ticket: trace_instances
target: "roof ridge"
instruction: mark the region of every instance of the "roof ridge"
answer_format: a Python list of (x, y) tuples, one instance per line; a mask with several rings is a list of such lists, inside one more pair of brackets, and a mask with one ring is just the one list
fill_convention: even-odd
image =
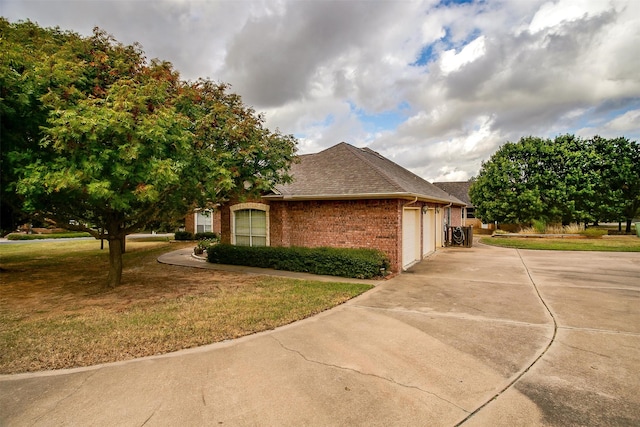
[[(387, 158), (383, 156), (379, 153), (366, 147), (362, 150), (365, 150), (371, 154), (376, 156), (381, 160), (395, 168), (399, 168), (408, 173), (412, 176), (430, 185), (435, 185), (418, 175), (408, 169), (401, 166)], [(401, 188), (403, 187), (395, 181), (392, 174), (391, 176), (384, 168), (381, 172), (391, 180), (392, 180), (395, 185)], [(367, 162), (378, 169), (375, 165), (368, 161)]]
[(377, 174), (383, 178), (386, 182), (390, 184), (397, 189), (404, 191), (405, 189), (396, 181), (384, 170), (380, 168), (375, 164), (368, 159), (363, 154), (365, 150), (371, 154), (373, 154), (383, 160), (390, 161), (386, 159), (378, 153), (366, 147), (362, 148), (359, 148), (347, 143), (343, 143), (348, 146), (351, 151), (353, 151), (356, 156), (367, 164), (374, 169)]
[(383, 195), (395, 198), (399, 195), (410, 195), (443, 202), (457, 202), (457, 199), (420, 176), (367, 147), (359, 148), (345, 142), (341, 142), (320, 152), (301, 156), (299, 163), (292, 164), (291, 173), (294, 178), (290, 183), (277, 185), (276, 190), (282, 198), (296, 198), (325, 197), (331, 195), (342, 198), (369, 195)]

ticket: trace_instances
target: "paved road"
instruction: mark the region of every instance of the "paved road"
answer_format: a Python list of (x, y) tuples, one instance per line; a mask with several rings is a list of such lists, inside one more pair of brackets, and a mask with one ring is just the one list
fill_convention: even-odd
[(323, 314), (279, 329), (236, 340), (164, 356), (69, 371), (0, 377), (0, 425), (81, 425), (156, 426), (182, 425), (389, 426), (640, 425), (640, 254), (582, 253), (514, 250), (477, 245), (470, 249), (445, 249), (414, 267), (411, 271), (382, 284), (366, 294)]

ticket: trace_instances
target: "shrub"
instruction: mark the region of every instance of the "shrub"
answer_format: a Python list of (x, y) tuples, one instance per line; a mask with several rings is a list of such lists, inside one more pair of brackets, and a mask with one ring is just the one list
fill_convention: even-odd
[(383, 270), (388, 270), (390, 263), (385, 254), (378, 250), (366, 249), (331, 248), (327, 247), (317, 248), (291, 247), (249, 247), (224, 244), (209, 247), (207, 251), (208, 262), (257, 267), (335, 276), (368, 279), (381, 276)]
[(198, 240), (205, 240), (203, 239), (210, 240), (218, 240), (218, 235), (214, 232), (200, 232), (195, 234), (195, 239)]
[(179, 231), (175, 232), (175, 240), (184, 241), (194, 240), (194, 237), (192, 233), (187, 231)]
[(216, 239), (200, 239), (194, 249), (195, 254), (196, 253), (202, 253), (205, 251), (209, 252), (209, 248), (213, 245), (217, 244), (218, 240)]
[(596, 228), (591, 227), (586, 229), (579, 234), (586, 236), (588, 238), (600, 238), (603, 236), (608, 234), (608, 232), (606, 229), (602, 229)]
[(540, 234), (544, 234), (545, 233), (547, 228), (547, 224), (544, 221), (540, 220), (534, 220), (532, 226), (536, 233)]

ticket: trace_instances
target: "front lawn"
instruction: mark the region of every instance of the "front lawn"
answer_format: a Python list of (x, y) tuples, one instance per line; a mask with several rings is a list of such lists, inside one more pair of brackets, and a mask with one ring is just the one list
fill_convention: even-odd
[(627, 252), (640, 252), (640, 238), (633, 236), (609, 236), (600, 239), (542, 238), (499, 237), (485, 237), (481, 238), (481, 242), (489, 245), (512, 248), (523, 249), (546, 250), (588, 251)]
[(370, 285), (308, 281), (248, 275), (157, 264), (156, 258), (162, 253), (186, 247), (193, 247), (193, 243), (148, 242), (128, 241), (124, 262), (123, 285), (115, 290), (105, 290), (101, 287), (106, 279), (108, 263), (107, 250), (101, 251), (99, 241), (82, 241), (29, 243), (0, 246), (0, 373), (4, 374), (84, 366), (164, 353), (238, 337), (273, 328), (307, 317), (342, 303), (370, 289)]
[(88, 237), (92, 236), (87, 232), (59, 232), (61, 233), (39, 234), (10, 233), (5, 237), (9, 240), (35, 240), (54, 239), (71, 238)]

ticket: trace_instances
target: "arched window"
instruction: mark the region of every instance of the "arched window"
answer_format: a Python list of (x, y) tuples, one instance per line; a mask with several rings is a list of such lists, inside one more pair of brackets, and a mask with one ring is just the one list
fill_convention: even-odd
[(244, 203), (231, 207), (232, 215), (232, 244), (243, 246), (269, 246), (269, 218), (268, 216), (269, 206), (259, 203)]

